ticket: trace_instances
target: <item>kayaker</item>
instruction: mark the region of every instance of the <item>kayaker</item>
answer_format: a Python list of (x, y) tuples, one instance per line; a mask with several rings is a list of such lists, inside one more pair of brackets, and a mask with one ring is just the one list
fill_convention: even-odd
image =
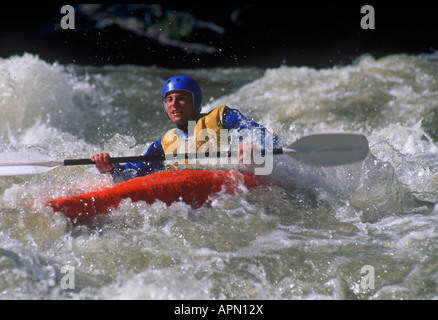
[[(271, 135), (273, 148), (279, 148), (281, 144), (278, 137), (269, 133), (265, 127), (243, 116), (238, 110), (223, 106), (218, 107), (206, 114), (201, 114), (202, 92), (197, 82), (192, 78), (185, 76), (174, 76), (167, 80), (162, 89), (161, 97), (167, 117), (176, 125), (175, 129), (170, 130), (160, 139), (151, 144), (147, 150), (144, 156), (159, 156), (163, 157), (181, 150), (181, 145), (187, 146), (187, 142), (191, 137), (195, 151), (201, 151), (203, 145), (209, 140), (205, 138), (205, 133), (216, 138), (216, 142), (210, 141), (209, 147), (220, 148), (220, 136), (229, 130), (245, 131), (260, 132), (260, 141), (264, 143), (265, 135)], [(95, 163), (97, 169), (102, 173), (110, 172), (115, 180), (126, 180), (166, 169), (164, 161), (142, 162), (133, 162), (122, 165), (109, 163), (110, 157), (108, 153), (100, 153), (90, 157)], [(239, 143), (239, 153), (241, 162), (244, 144)], [(247, 145), (252, 152), (253, 139)]]

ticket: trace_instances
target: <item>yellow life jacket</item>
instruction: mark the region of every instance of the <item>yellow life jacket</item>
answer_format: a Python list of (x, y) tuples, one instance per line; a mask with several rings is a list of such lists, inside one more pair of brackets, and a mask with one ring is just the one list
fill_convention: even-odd
[[(204, 116), (199, 119), (196, 123), (193, 121), (189, 121), (188, 128), (188, 137), (179, 129), (175, 128), (170, 130), (162, 137), (161, 142), (165, 154), (174, 155), (179, 154), (201, 152), (215, 152), (221, 150), (221, 143), (228, 143), (228, 135), (224, 136), (224, 141), (221, 140), (221, 129), (225, 129), (223, 122), (223, 117), (224, 111), (229, 108), (224, 105), (214, 109)], [(182, 165), (195, 164), (195, 161), (179, 160), (181, 161), (172, 161), (169, 166), (174, 167)]]

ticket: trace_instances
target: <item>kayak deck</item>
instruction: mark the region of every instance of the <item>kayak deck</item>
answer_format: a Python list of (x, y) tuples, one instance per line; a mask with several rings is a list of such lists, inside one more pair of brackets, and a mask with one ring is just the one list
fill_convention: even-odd
[(117, 207), (123, 199), (130, 198), (133, 202), (144, 201), (151, 204), (158, 200), (162, 201), (169, 206), (174, 202), (182, 201), (195, 208), (201, 206), (207, 202), (210, 196), (221, 192), (232, 195), (262, 184), (261, 180), (252, 173), (232, 170), (220, 171), (198, 170), (177, 170), (173, 171), (164, 171), (133, 179), (108, 187), (98, 188), (94, 191), (77, 196), (55, 199), (46, 204), (56, 212), (61, 212), (76, 224), (84, 223), (99, 214), (106, 213)]

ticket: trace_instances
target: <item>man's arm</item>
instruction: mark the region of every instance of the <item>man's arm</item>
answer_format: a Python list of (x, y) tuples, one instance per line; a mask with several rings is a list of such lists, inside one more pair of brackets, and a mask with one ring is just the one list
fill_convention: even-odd
[[(96, 163), (96, 168), (102, 173), (110, 172), (115, 182), (126, 181), (133, 178), (150, 174), (155, 172), (164, 170), (164, 166), (163, 161), (137, 162), (130, 162), (123, 165), (119, 164), (110, 164), (109, 162), (110, 156), (106, 153), (102, 153), (100, 154), (94, 155), (90, 158)], [(162, 156), (164, 159), (164, 152), (161, 143), (161, 139), (151, 144), (144, 156)]]

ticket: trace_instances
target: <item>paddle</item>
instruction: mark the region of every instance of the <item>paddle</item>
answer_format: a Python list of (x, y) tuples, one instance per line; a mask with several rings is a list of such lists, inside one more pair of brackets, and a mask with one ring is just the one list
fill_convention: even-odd
[[(363, 160), (367, 155), (369, 151), (368, 142), (365, 136), (356, 134), (336, 133), (334, 134), (320, 134), (307, 136), (299, 139), (285, 148), (272, 150), (272, 154), (287, 154), (296, 160), (306, 164), (317, 166), (337, 166), (357, 162)], [(52, 160), (47, 157), (37, 153), (10, 152), (10, 153), (0, 154), (0, 176), (34, 174), (47, 172), (59, 166), (90, 165), (95, 163), (90, 159), (78, 159)], [(159, 161), (166, 160), (165, 158), (153, 156), (132, 156), (130, 157), (114, 157), (110, 158), (110, 163), (142, 162)], [(197, 154), (181, 154), (171, 160), (199, 158), (209, 157), (209, 153), (199, 153)], [(228, 157), (232, 156), (231, 152), (217, 152), (218, 157), (224, 156)]]

